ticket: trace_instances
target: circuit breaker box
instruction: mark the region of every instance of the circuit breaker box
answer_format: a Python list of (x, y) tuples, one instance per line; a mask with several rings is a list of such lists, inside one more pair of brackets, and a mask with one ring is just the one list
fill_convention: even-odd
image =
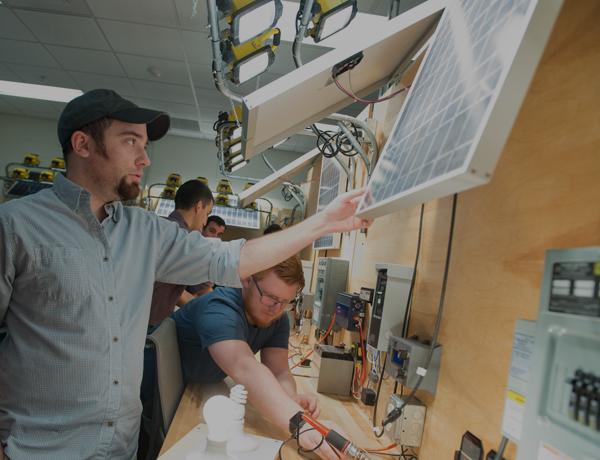
[(349, 266), (349, 261), (345, 259), (328, 257), (318, 259), (316, 277), (315, 292), (313, 306), (313, 315), (312, 319), (318, 330), (325, 330), (329, 326), (333, 314), (336, 310), (336, 296), (338, 292), (342, 292), (346, 290)]
[(523, 430), (519, 444), (517, 460), (547, 459), (597, 460), (600, 456), (600, 436), (599, 415), (600, 389), (600, 247), (547, 251), (532, 361), (533, 365), (528, 387)]
[(413, 274), (413, 268), (394, 264), (381, 263), (374, 266), (377, 273), (376, 289), (374, 295), (367, 342), (368, 346), (372, 349), (380, 351), (388, 351), (388, 336), (392, 333), (396, 335), (401, 335), (404, 324), (411, 281)]

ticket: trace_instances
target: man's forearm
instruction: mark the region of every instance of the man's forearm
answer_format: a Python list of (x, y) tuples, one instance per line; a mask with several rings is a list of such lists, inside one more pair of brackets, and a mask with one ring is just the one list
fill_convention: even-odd
[(278, 381), (286, 393), (291, 397), (295, 397), (297, 394), (296, 382), (289, 370), (287, 372), (283, 372), (275, 376)]
[(293, 400), (287, 389), (285, 389), (268, 368), (262, 364), (255, 361), (239, 367), (237, 371), (230, 375), (236, 383), (243, 384), (248, 392), (248, 396), (250, 401), (259, 412), (274, 422), (278, 426), (287, 431), (289, 424), (289, 419), (296, 413), (303, 408)]
[(327, 233), (327, 225), (323, 214), (316, 214), (287, 229), (258, 238), (247, 241), (241, 250), (240, 255), (239, 272), (240, 278), (245, 278), (255, 273), (271, 267), (301, 251), (305, 247), (321, 236)]

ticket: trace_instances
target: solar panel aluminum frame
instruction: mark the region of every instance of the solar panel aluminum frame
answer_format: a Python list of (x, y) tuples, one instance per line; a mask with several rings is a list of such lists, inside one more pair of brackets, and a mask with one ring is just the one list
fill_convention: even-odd
[(353, 91), (359, 96), (365, 96), (382, 86), (399, 67), (410, 60), (426, 38), (430, 36), (441, 15), (445, 2), (441, 0), (430, 0), (385, 23), (385, 27), (375, 30), (367, 30), (360, 39), (360, 43), (354, 42), (329, 52), (244, 97), (242, 102), (243, 118), (242, 151), (246, 159), (264, 151), (283, 139), (299, 132), (309, 125), (353, 103), (353, 99), (338, 89), (331, 78), (332, 67), (361, 51), (365, 54), (361, 63), (352, 70)]
[[(371, 219), (397, 211), (402, 208), (460, 192), (486, 183), (490, 181), (497, 162), (502, 152), (536, 69), (563, 2), (563, 0), (538, 0), (533, 2), (528, 11), (526, 29), (512, 61), (500, 76), (499, 90), (485, 111), (484, 121), (479, 127), (463, 167), (439, 176), (384, 200), (370, 205), (365, 204), (372, 192), (368, 183), (365, 196), (359, 206), (357, 216), (367, 219)], [(402, 109), (399, 113), (391, 132), (395, 131), (418, 85), (419, 78), (433, 47), (432, 46), (439, 31), (439, 27), (432, 39), (425, 57), (418, 71)], [(385, 161), (388, 143), (380, 154), (379, 161)], [(371, 179), (376, 176), (377, 166)]]

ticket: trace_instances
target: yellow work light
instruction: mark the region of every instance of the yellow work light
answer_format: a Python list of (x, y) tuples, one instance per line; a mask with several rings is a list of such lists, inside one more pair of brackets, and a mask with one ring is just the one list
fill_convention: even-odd
[(350, 23), (357, 13), (357, 0), (315, 0), (313, 5), (312, 14), (312, 21), (315, 27), (309, 30), (309, 32), (315, 42), (319, 42), (325, 39), (343, 29)]
[(281, 33), (278, 28), (273, 28), (263, 33), (255, 38), (240, 45), (236, 46), (230, 41), (223, 41), (221, 49), (224, 61), (228, 63), (228, 78), (237, 85), (241, 84), (263, 73), (272, 65), (275, 56), (274, 52), (279, 45)]
[(281, 0), (217, 0), (217, 6), (220, 11), (228, 16), (224, 19), (230, 24), (230, 38), (235, 46), (242, 44), (254, 38), (275, 27), (282, 13), (283, 7)]

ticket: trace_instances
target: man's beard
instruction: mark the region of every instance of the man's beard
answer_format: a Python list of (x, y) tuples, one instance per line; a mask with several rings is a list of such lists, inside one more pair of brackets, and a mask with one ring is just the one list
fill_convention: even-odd
[(281, 315), (276, 317), (275, 318), (271, 320), (266, 322), (255, 315), (249, 310), (251, 309), (246, 308), (246, 314), (248, 318), (253, 325), (258, 327), (261, 328), (266, 328), (270, 327), (273, 323), (279, 319)]
[(139, 184), (135, 183), (127, 183), (127, 177), (125, 176), (121, 178), (121, 179), (117, 187), (117, 193), (121, 201), (127, 201), (135, 199), (139, 194), (141, 190)]

